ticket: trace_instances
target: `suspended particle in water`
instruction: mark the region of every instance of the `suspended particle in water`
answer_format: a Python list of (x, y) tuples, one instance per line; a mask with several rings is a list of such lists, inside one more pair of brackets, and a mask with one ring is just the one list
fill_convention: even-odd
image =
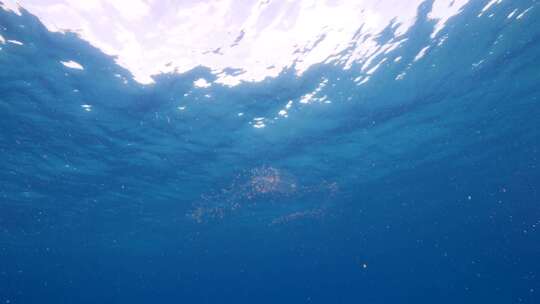
[(217, 191), (202, 194), (199, 201), (195, 202), (194, 206), (187, 215), (196, 223), (202, 223), (214, 220), (218, 220), (243, 210), (251, 212), (272, 213), (275, 218), (271, 221), (270, 225), (284, 224), (303, 219), (319, 219), (324, 217), (331, 201), (339, 191), (338, 183), (331, 181), (326, 181), (311, 183), (299, 183), (297, 178), (285, 170), (280, 169), (270, 166), (261, 166), (244, 171), (232, 179), (228, 186)]
[(273, 167), (267, 167), (263, 166), (251, 170), (249, 179), (247, 185), (248, 195), (281, 194), (290, 194), (295, 192), (297, 188), (295, 180), (293, 177)]

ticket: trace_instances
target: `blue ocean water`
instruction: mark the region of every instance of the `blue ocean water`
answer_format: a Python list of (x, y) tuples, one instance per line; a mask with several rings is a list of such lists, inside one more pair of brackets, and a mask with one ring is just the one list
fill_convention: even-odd
[[(155, 84), (145, 86), (133, 81), (129, 72), (73, 33), (51, 33), (27, 10), (20, 15), (0, 9), (0, 32), (3, 38), (23, 42), (0, 44), (0, 303), (540, 303), (540, 106), (540, 9), (538, 1), (504, 1), (492, 9), (490, 16), (477, 17), (488, 1), (472, 1), (449, 21), (436, 40), (430, 37), (435, 23), (428, 16), (430, 1), (423, 3), (414, 26), (405, 34), (406, 42), (386, 55), (387, 59), (365, 84), (356, 83), (362, 61), (348, 69), (332, 64), (317, 64), (298, 77), (292, 68), (261, 82), (248, 82), (232, 87), (215, 84), (208, 88), (194, 90), (192, 81), (217, 77), (203, 65), (186, 73), (158, 75)], [(298, 101), (315, 90), (326, 99), (306, 105)], [(58, 61), (75, 60), (85, 66), (84, 70), (69, 69)], [(514, 10), (527, 11), (519, 20), (506, 17)], [(393, 37), (395, 28), (391, 24), (379, 39)], [(425, 45), (431, 46), (421, 60), (413, 60)], [(287, 118), (277, 114), (287, 108)]]

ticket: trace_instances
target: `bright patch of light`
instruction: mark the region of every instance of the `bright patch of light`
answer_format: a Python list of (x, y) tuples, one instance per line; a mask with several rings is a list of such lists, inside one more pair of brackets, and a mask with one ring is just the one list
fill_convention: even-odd
[(305, 104), (309, 104), (312, 99), (314, 95), (313, 93), (309, 93), (304, 95), (303, 95), (300, 100), (300, 103)]
[(520, 19), (528, 12), (532, 9), (532, 6), (530, 7), (517, 16), (516, 19)]
[(264, 122), (265, 118), (263, 117), (258, 117), (253, 119), (253, 124), (252, 122), (253, 127), (258, 129), (266, 127), (266, 124)]
[(480, 17), (493, 6), (493, 5), (498, 4), (502, 2), (502, 0), (492, 0), (486, 4), (478, 15), (478, 17)]
[(23, 45), (25, 44), (17, 40), (7, 40), (8, 43), (10, 43), (18, 45)]
[(70, 60), (68, 61), (60, 61), (60, 63), (69, 68), (81, 70), (84, 70), (84, 67), (82, 65), (75, 61)]
[(193, 82), (193, 84), (195, 87), (202, 88), (207, 88), (211, 86), (211, 85), (206, 79), (202, 78), (199, 79)]
[(379, 63), (369, 70), (367, 72), (368, 75), (372, 75), (385, 61), (386, 63), (387, 58), (383, 58), (385, 59), (382, 59)]
[[(147, 16), (150, 12), (150, 6), (146, 2), (148, 1), (136, 0), (115, 0), (113, 1), (107, 2), (114, 6), (124, 19), (130, 21), (136, 21)], [(94, 1), (94, 5), (99, 5), (99, 1)]]
[(92, 110), (92, 106), (88, 104), (84, 104), (80, 106), (86, 111), (89, 112), (93, 111)]
[(400, 80), (404, 79), (405, 75), (406, 77), (406, 72), (403, 72), (399, 74), (395, 77), (395, 80)]
[(472, 64), (473, 69), (478, 68), (485, 60), (483, 59), (477, 62)]
[(457, 0), (453, 1), (435, 1), (433, 4), (432, 10), (429, 14), (428, 17), (432, 19), (438, 20), (431, 35), (431, 38), (435, 38), (436, 36), (444, 27), (449, 18), (459, 13), (462, 9), (468, 2), (468, 0)]
[(356, 80), (358, 81), (357, 85), (359, 86), (364, 84), (368, 82), (370, 78), (370, 76), (367, 76), (363, 77), (358, 77)]
[[(63, 32), (67, 30), (77, 31), (81, 37), (108, 54), (117, 56), (117, 63), (131, 71), (136, 81), (143, 83), (153, 83), (152, 75), (163, 73), (181, 73), (203, 64), (213, 71), (222, 71), (228, 68), (240, 69), (246, 72), (236, 74), (218, 73), (216, 82), (232, 86), (245, 81), (260, 81), (267, 77), (276, 77), (283, 69), (295, 66), (297, 74), (301, 74), (314, 64), (322, 62), (338, 63), (349, 69), (354, 63), (369, 61), (364, 72), (374, 68), (371, 63), (379, 54), (384, 54), (393, 50), (403, 43), (395, 38), (383, 44), (377, 40), (377, 35), (392, 22), (397, 25), (396, 37), (405, 34), (416, 20), (419, 5), (425, 0), (367, 0), (359, 1), (337, 0), (328, 1), (300, 0), (245, 1), (239, 0), (173, 1), (136, 0), (19, 0), (22, 6), (38, 16), (49, 30)], [(448, 19), (459, 13), (468, 0), (434, 0), (429, 17), (436, 21), (434, 36), (444, 27)], [(14, 0), (4, 0), (3, 8), (18, 11)]]
[(511, 18), (517, 13), (518, 9), (514, 9), (508, 16), (507, 14), (507, 19), (510, 19)]
[(437, 46), (439, 46), (439, 47), (443, 45), (444, 43), (448, 38), (448, 36), (446, 35), (440, 38), (438, 44), (437, 42)]
[(315, 101), (323, 101), (325, 97), (321, 98), (317, 98), (316, 95), (321, 92), (322, 89), (328, 84), (328, 80), (327, 78), (323, 78), (323, 80), (322, 80), (314, 91), (306, 94), (301, 97), (299, 102), (303, 104), (307, 104), (312, 102)]
[(19, 15), (21, 15), (19, 8), (20, 7), (18, 3), (15, 1), (6, 1), (2, 0), (4, 1), (0, 1), (0, 8), (1, 8), (7, 11), (11, 11)]
[(424, 57), (427, 51), (430, 47), (431, 46), (427, 46), (423, 48), (422, 48), (416, 56), (415, 56), (414, 60), (415, 62), (419, 60)]

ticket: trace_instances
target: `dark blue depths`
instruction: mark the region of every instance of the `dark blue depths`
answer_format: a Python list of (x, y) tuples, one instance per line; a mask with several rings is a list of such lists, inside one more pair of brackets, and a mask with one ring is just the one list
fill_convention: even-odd
[[(228, 87), (215, 84), (207, 89), (193, 89), (192, 82), (201, 77), (212, 80), (213, 76), (204, 65), (182, 75), (158, 75), (154, 85), (142, 86), (132, 81), (129, 72), (73, 34), (50, 33), (29, 12), (19, 16), (0, 9), (0, 33), (4, 38), (20, 40), (24, 45), (2, 44), (0, 63), (0, 303), (540, 303), (540, 171), (538, 166), (540, 143), (540, 8), (537, 1), (504, 1), (494, 8), (492, 17), (476, 17), (487, 1), (472, 1), (433, 39), (429, 37), (435, 23), (425, 15), (430, 9), (429, 1), (419, 8), (418, 20), (404, 38), (409, 39), (393, 52), (366, 84), (359, 86), (354, 82), (363, 61), (347, 70), (333, 64), (317, 65), (298, 78), (291, 68), (274, 79)], [(326, 78), (329, 83), (321, 90), (333, 103), (299, 104), (298, 99), (315, 89)], [(62, 60), (77, 60), (86, 70), (71, 70), (58, 63)], [(287, 119), (272, 119), (291, 100), (295, 101)], [(532, 8), (519, 20), (506, 18), (512, 10)], [(257, 117), (269, 118), (266, 128), (256, 129), (250, 122)], [(413, 63), (415, 55), (425, 46), (432, 45), (423, 59)], [(380, 40), (394, 37), (391, 24)], [(395, 77), (409, 66), (406, 77), (395, 81)], [(80, 106), (90, 104), (91, 112)]]

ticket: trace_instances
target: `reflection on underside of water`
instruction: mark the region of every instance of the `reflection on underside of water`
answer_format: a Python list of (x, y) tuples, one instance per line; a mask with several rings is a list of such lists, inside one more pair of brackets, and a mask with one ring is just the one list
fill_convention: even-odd
[(269, 166), (260, 166), (242, 173), (233, 179), (229, 186), (216, 192), (202, 194), (200, 199), (193, 204), (193, 208), (186, 215), (196, 223), (206, 223), (212, 221), (221, 220), (229, 216), (240, 215), (245, 215), (249, 212), (260, 214), (268, 214), (268, 225), (275, 225), (284, 224), (303, 219), (321, 219), (331, 210), (331, 199), (338, 193), (339, 189), (337, 182), (329, 182), (325, 180), (314, 183), (302, 183), (288, 171)]

